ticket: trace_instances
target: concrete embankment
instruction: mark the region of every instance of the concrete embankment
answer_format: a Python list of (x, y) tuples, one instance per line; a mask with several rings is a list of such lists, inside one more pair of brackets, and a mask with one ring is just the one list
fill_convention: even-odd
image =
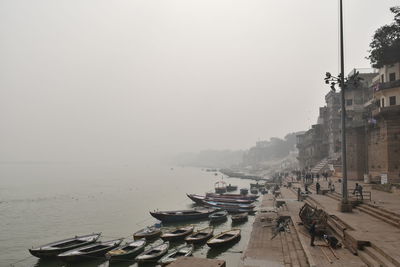
[[(363, 259), (353, 254), (351, 250), (345, 247), (333, 250), (322, 240), (317, 238), (314, 246), (310, 246), (310, 237), (306, 228), (302, 225), (298, 214), (300, 209), (304, 203), (297, 201), (297, 197), (293, 190), (284, 187), (280, 189), (280, 194), (276, 199), (270, 194), (264, 195), (261, 201), (259, 209), (254, 222), (249, 242), (245, 251), (243, 252), (241, 265), (242, 267), (271, 266), (283, 266), (287, 267), (292, 266), (300, 267), (309, 266), (348, 266), (352, 267), (369, 266), (376, 266), (374, 265), (367, 265)], [(281, 221), (286, 219), (289, 223), (286, 226), (283, 231), (276, 232), (277, 221)], [(347, 224), (339, 220), (337, 224), (342, 226)]]

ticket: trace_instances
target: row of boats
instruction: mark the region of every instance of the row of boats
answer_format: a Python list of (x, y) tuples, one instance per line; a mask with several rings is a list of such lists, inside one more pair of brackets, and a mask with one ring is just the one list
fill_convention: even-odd
[[(137, 231), (133, 235), (133, 239), (123, 243), (124, 238), (106, 241), (99, 241), (101, 233), (73, 237), (43, 245), (29, 250), (32, 255), (42, 259), (49, 258), (57, 258), (66, 262), (72, 262), (90, 259), (106, 258), (110, 261), (127, 260), (134, 260), (139, 262), (156, 261), (161, 265), (165, 265), (179, 257), (191, 255), (194, 249), (193, 244), (205, 243), (211, 248), (221, 246), (238, 241), (240, 238), (241, 233), (240, 229), (233, 229), (218, 234), (214, 236), (214, 230), (211, 226), (195, 231), (193, 225), (179, 227), (163, 232), (161, 229), (161, 224), (156, 224)], [(255, 195), (227, 194), (222, 194), (206, 193), (205, 195), (187, 194), (190, 199), (203, 207), (187, 210), (165, 211), (158, 211), (150, 212), (151, 215), (162, 222), (178, 222), (203, 219), (208, 219), (212, 222), (223, 221), (227, 219), (228, 213), (231, 213), (232, 222), (239, 222), (247, 220), (248, 214), (252, 212), (255, 207), (253, 203), (259, 197)], [(178, 240), (185, 240), (186, 244), (175, 248), (169, 251), (170, 243)], [(163, 240), (161, 244), (153, 245), (146, 249), (149, 241), (160, 237)]]
[(220, 194), (206, 193), (205, 195), (187, 194), (188, 197), (196, 204), (203, 206), (202, 208), (197, 208), (185, 210), (161, 211), (151, 211), (150, 214), (155, 218), (163, 222), (178, 222), (210, 218), (211, 220), (213, 214), (222, 210), (226, 211), (233, 214), (237, 213), (240, 214), (250, 214), (254, 212), (254, 208), (257, 207), (252, 203), (257, 200), (258, 196), (256, 195), (225, 194)]
[[(57, 258), (66, 262), (74, 262), (86, 260), (103, 258), (111, 261), (123, 261), (127, 260), (141, 262), (157, 262), (161, 265), (167, 265), (177, 258), (192, 255), (194, 248), (194, 244), (206, 243), (211, 248), (217, 247), (240, 240), (241, 229), (233, 229), (218, 234), (214, 236), (214, 231), (213, 227), (208, 227), (195, 231), (193, 226), (180, 227), (168, 232), (161, 234), (161, 229), (155, 226), (153, 226), (133, 234), (135, 239), (144, 235), (145, 237), (122, 244), (124, 238), (106, 241), (98, 241), (102, 233), (100, 233), (78, 236), (54, 242), (35, 248), (29, 250), (32, 255), (42, 259), (51, 258)], [(159, 236), (162, 238), (163, 242), (145, 249), (148, 241)], [(169, 251), (171, 241), (186, 240), (186, 244), (177, 247)]]

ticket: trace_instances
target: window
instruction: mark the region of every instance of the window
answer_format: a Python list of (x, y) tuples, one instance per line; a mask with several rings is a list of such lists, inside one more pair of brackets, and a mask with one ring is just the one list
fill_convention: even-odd
[(385, 102), (383, 97), (381, 100), (381, 107), (385, 107)]
[(351, 106), (353, 101), (351, 100), (353, 99), (347, 99), (346, 102), (346, 106)]
[(391, 106), (396, 105), (396, 96), (390, 96), (389, 99), (389, 105)]
[(396, 79), (396, 74), (394, 73), (390, 73), (389, 76), (389, 81), (395, 81)]

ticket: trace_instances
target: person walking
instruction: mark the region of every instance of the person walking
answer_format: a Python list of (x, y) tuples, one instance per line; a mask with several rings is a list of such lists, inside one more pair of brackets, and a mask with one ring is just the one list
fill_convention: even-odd
[(309, 231), (309, 232), (311, 236), (311, 241), (310, 245), (313, 246), (314, 246), (315, 237), (316, 233), (316, 221), (314, 220), (311, 225)]
[(301, 190), (299, 186), (297, 190), (298, 201), (301, 201)]
[(357, 183), (355, 184), (355, 188), (353, 192), (353, 195), (357, 193), (360, 195), (361, 200), (363, 200), (363, 190), (362, 186)]

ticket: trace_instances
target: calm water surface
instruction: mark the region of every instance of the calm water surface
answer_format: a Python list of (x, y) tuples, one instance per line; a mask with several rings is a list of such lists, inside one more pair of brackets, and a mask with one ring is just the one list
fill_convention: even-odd
[[(216, 176), (212, 173), (197, 168), (181, 167), (160, 166), (144, 165), (139, 167), (127, 164), (46, 164), (0, 164), (0, 266), (9, 266), (13, 263), (17, 266), (36, 266), (40, 267), (61, 266), (70, 266), (58, 261), (41, 261), (29, 255), (28, 248), (77, 235), (95, 232), (102, 232), (102, 241), (123, 237), (132, 237), (132, 233), (155, 222), (148, 212), (155, 209), (164, 210), (184, 209), (193, 207), (191, 200), (187, 198), (186, 193), (202, 193), (212, 191), (214, 182), (221, 180), (221, 175)], [(250, 217), (249, 221), (237, 226), (242, 229), (242, 240), (233, 246), (222, 250), (211, 250), (206, 246), (196, 247), (194, 255), (200, 257), (219, 258), (227, 260), (228, 266), (237, 266), (240, 260), (241, 252), (246, 246), (254, 217)], [(71, 266), (108, 266), (108, 262), (97, 260)], [(232, 178), (224, 179), (228, 182), (243, 187), (249, 187), (249, 181)], [(232, 228), (231, 219), (216, 226), (215, 233)], [(208, 226), (208, 221), (189, 222), (199, 228)], [(113, 264), (111, 266), (137, 266), (133, 262)], [(14, 262), (28, 258), (18, 263)], [(168, 225), (164, 228), (176, 226)]]

